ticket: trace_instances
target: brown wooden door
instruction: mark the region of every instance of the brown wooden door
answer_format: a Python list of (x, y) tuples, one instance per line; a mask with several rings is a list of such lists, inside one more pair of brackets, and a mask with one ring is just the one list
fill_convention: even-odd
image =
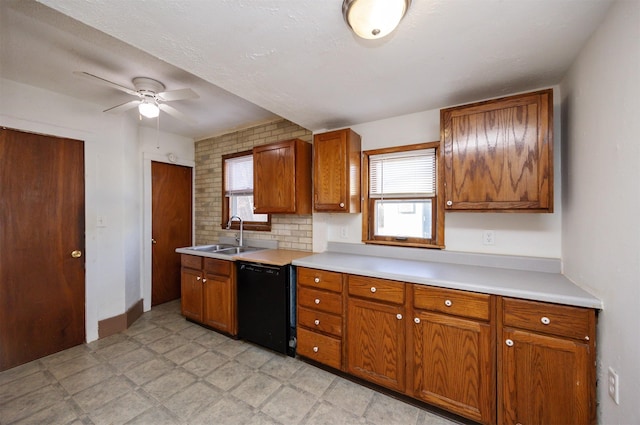
[(514, 424), (518, 423), (535, 425), (552, 424), (591, 424), (590, 388), (592, 384), (589, 378), (589, 345), (568, 339), (541, 335), (530, 332), (511, 329), (504, 329), (502, 341), (502, 392), (501, 421), (505, 424)]
[(413, 384), (414, 396), (435, 405), (482, 423), (489, 424), (495, 422), (495, 372), (490, 324), (423, 311), (416, 311), (414, 315), (413, 330), (414, 363)]
[(84, 202), (84, 145), (82, 141), (54, 137), (0, 128), (0, 371), (83, 343), (85, 339)]
[(152, 291), (152, 306), (180, 298), (180, 255), (175, 252), (176, 248), (183, 247), (191, 245), (192, 223), (192, 169), (188, 167), (152, 161)]
[(396, 306), (350, 298), (348, 302), (347, 345), (347, 371), (350, 373), (380, 385), (402, 392), (405, 388), (405, 328), (404, 307)]

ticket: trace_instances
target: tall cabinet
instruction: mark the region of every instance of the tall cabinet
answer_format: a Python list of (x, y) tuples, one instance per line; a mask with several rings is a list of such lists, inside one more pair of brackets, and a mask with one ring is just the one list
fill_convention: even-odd
[(330, 212), (359, 213), (361, 209), (361, 187), (360, 182), (361, 176), (360, 172), (361, 156), (361, 137), (351, 129), (343, 129), (315, 135), (313, 148), (314, 170), (314, 212)]

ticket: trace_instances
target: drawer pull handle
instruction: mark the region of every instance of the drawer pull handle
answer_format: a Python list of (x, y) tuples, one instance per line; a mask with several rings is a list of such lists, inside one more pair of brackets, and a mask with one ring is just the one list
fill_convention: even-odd
[(417, 324), (419, 324), (421, 322), (420, 318), (416, 318), (418, 317), (414, 318), (414, 322)]
[(542, 324), (544, 325), (548, 325), (550, 324), (550, 320), (549, 318), (545, 316), (540, 319)]
[(315, 304), (319, 304), (320, 303), (320, 299), (317, 298), (314, 300)]
[(448, 300), (445, 300), (444, 304), (446, 305), (444, 306), (451, 307), (452, 305), (452, 301), (447, 299)]
[(374, 287), (371, 287), (370, 291), (373, 293), (374, 293), (378, 290)]
[(200, 281), (201, 279), (200, 275), (199, 277), (198, 275), (196, 278), (197, 281)]
[(514, 343), (511, 339), (507, 339), (505, 342), (507, 346), (511, 347), (515, 344)]
[(313, 352), (317, 353), (319, 350), (320, 349), (316, 346), (313, 347)]
[(398, 320), (401, 320), (403, 318), (402, 314), (397, 314), (396, 316)]
[(319, 277), (315, 277), (314, 281), (315, 283), (319, 283), (320, 282), (320, 278)]
[(317, 327), (320, 323), (320, 320), (316, 319), (314, 322), (314, 323)]

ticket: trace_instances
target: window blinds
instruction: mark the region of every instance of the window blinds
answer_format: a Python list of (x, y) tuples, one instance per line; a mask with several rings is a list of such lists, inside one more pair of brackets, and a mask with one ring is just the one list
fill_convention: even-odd
[(387, 197), (396, 198), (428, 197), (436, 195), (436, 166), (435, 149), (418, 150), (372, 155), (369, 158), (369, 198), (383, 198)]
[(245, 156), (230, 158), (225, 160), (225, 196), (231, 196), (235, 195), (239, 196), (244, 195), (253, 195), (253, 159), (252, 155), (247, 155)]

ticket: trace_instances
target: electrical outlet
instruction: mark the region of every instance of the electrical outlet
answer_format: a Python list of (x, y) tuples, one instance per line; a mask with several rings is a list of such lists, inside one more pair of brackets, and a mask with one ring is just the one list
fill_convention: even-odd
[(347, 239), (348, 237), (348, 230), (347, 226), (341, 226), (340, 229), (340, 237), (343, 239)]
[(493, 230), (484, 230), (483, 233), (483, 245), (494, 245), (495, 243), (495, 235)]
[(614, 400), (616, 404), (619, 404), (619, 377), (613, 368), (609, 367), (608, 370), (608, 392), (611, 398)]

